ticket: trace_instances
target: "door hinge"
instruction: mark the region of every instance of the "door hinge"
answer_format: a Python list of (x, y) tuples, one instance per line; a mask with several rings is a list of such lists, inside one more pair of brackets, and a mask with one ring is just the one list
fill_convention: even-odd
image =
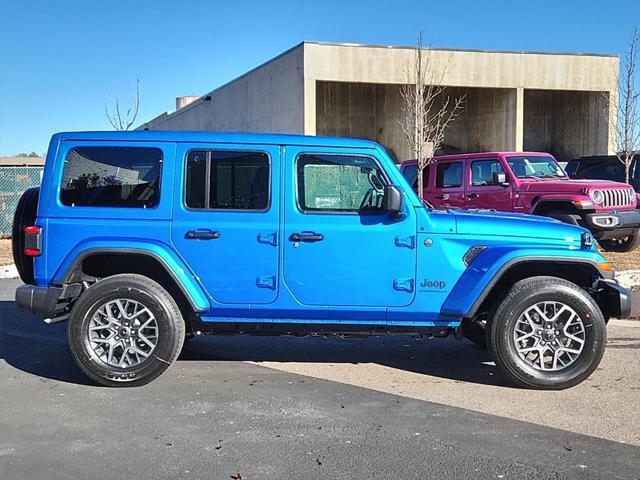
[(276, 277), (274, 276), (260, 276), (256, 277), (256, 286), (259, 288), (266, 288), (270, 289), (275, 290), (276, 286)]
[(416, 248), (415, 247), (415, 237), (414, 235), (410, 235), (408, 236), (396, 236), (395, 239), (395, 245), (399, 247), (404, 247), (412, 249)]
[(278, 244), (278, 236), (276, 232), (271, 232), (273, 233), (258, 233), (257, 240), (259, 243), (272, 245), (273, 246), (277, 246)]
[(414, 279), (395, 279), (393, 283), (393, 287), (395, 290), (402, 291), (413, 292), (414, 290)]

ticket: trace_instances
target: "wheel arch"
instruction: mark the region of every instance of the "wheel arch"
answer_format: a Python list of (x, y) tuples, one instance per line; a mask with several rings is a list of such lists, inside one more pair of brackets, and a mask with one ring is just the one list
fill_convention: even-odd
[(73, 261), (57, 275), (55, 283), (63, 284), (68, 283), (76, 283), (97, 278), (103, 278), (124, 273), (135, 273), (147, 276), (157, 282), (173, 295), (181, 308), (192, 313), (202, 312), (208, 310), (209, 302), (203, 290), (186, 267), (180, 260), (169, 254), (142, 247), (117, 247), (95, 246), (83, 250), (74, 256)]
[[(472, 318), (479, 314), (487, 311), (492, 303), (506, 292), (509, 286), (522, 279), (534, 276), (551, 276), (564, 279), (572, 282), (587, 290), (593, 287), (596, 278), (612, 278), (609, 274), (602, 271), (595, 260), (587, 258), (544, 256), (519, 256), (505, 261), (493, 271), (483, 271), (469, 267), (468, 279), (464, 279), (464, 274), (446, 299), (441, 310), (441, 314), (466, 318)], [(469, 282), (481, 286), (476, 297), (469, 298)], [(459, 302), (458, 297), (464, 300)]]
[(572, 214), (579, 214), (580, 212), (573, 202), (573, 201), (567, 198), (557, 198), (551, 199), (543, 197), (534, 198), (531, 214), (545, 216), (552, 212)]

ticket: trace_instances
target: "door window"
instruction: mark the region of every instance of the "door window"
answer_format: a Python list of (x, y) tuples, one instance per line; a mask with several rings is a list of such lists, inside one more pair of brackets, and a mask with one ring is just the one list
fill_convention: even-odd
[[(418, 178), (417, 173), (417, 164), (413, 164), (405, 167), (403, 174), (411, 186), (414, 191), (417, 191)], [(430, 166), (428, 164), (423, 170), (423, 185), (428, 187)]]
[(436, 179), (436, 188), (454, 188), (461, 187), (463, 174), (462, 162), (447, 162), (437, 164)]
[(348, 213), (371, 212), (382, 212), (383, 204), (384, 188), (388, 183), (382, 170), (374, 159), (366, 156), (348, 155), (337, 155), (303, 154), (298, 157), (296, 166), (297, 176), (297, 192), (299, 208), (304, 212), (339, 212)]
[(268, 154), (261, 152), (208, 150), (192, 150), (187, 154), (185, 184), (185, 203), (188, 208), (199, 209), (264, 211), (268, 209), (270, 196), (270, 163)]
[(499, 160), (495, 159), (490, 160), (483, 160), (473, 161), (471, 165), (472, 177), (472, 186), (483, 186), (494, 185), (493, 174), (496, 173), (504, 173), (504, 170)]

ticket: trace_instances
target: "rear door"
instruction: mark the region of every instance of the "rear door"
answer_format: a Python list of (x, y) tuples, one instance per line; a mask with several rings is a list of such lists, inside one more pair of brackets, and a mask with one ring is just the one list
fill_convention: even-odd
[(425, 169), (425, 171), (430, 170), (427, 199), (437, 208), (465, 208), (465, 187), (464, 183), (465, 171), (464, 170), (465, 160), (444, 160), (431, 165), (429, 169)]
[(506, 174), (499, 159), (474, 159), (472, 158), (467, 160), (467, 167), (469, 171), (469, 179), (466, 191), (466, 208), (491, 209), (495, 209), (499, 211), (512, 211), (513, 207), (513, 192), (510, 181), (504, 185), (494, 182), (494, 173), (502, 174)]
[(177, 190), (174, 211), (171, 236), (174, 246), (195, 273), (215, 303), (243, 305), (272, 303), (276, 298), (278, 289), (278, 252), (280, 147), (263, 145), (179, 144), (177, 151)]

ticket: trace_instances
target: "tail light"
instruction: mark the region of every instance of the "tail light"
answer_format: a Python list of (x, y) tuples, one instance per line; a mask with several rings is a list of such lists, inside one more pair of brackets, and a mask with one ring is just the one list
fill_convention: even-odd
[(41, 254), (42, 242), (42, 228), (39, 226), (28, 226), (24, 228), (25, 240), (24, 249), (24, 253), (26, 256), (33, 257), (39, 256)]

